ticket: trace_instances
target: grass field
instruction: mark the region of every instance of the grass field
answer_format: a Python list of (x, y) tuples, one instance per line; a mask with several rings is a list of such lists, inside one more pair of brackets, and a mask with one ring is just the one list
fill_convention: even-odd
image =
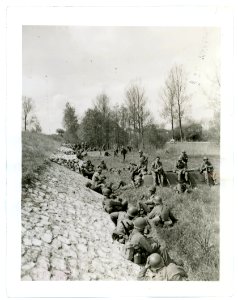
[[(210, 281), (219, 280), (219, 205), (220, 201), (219, 192), (219, 185), (210, 188), (205, 185), (200, 185), (190, 194), (177, 195), (172, 188), (157, 188), (157, 194), (161, 195), (164, 201), (171, 207), (174, 214), (179, 220), (172, 228), (166, 229), (161, 229), (153, 228), (152, 233), (153, 238), (165, 241), (171, 255), (175, 259), (179, 258), (183, 260), (185, 268), (189, 275), (189, 280)], [(109, 168), (113, 168), (122, 169), (120, 177), (117, 173), (104, 171), (107, 177), (106, 182), (113, 181), (111, 182), (118, 183), (120, 179), (130, 183), (130, 178), (127, 168), (129, 162), (138, 162), (138, 153), (134, 152), (127, 155), (125, 164), (122, 160), (121, 154), (115, 158), (113, 156), (100, 158), (90, 158), (96, 167), (103, 158)], [(121, 196), (129, 201), (129, 203), (135, 205), (142, 194), (147, 192), (147, 187), (141, 187), (137, 189), (130, 189), (122, 192)], [(165, 170), (172, 170), (177, 158), (177, 154), (166, 153), (165, 151), (160, 151), (159, 154)], [(189, 168), (199, 167), (202, 161), (202, 156), (189, 156)], [(219, 156), (209, 157), (214, 166), (217, 173), (219, 174)], [(149, 167), (156, 153), (149, 153)]]
[(59, 148), (60, 144), (61, 144), (61, 140), (56, 137), (42, 134), (38, 133), (28, 132), (22, 132), (22, 183), (29, 183), (36, 175), (38, 173), (42, 170), (47, 162), (50, 155)]

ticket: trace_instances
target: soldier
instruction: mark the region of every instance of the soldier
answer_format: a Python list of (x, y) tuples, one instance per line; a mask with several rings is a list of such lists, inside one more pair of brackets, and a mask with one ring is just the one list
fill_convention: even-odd
[(203, 163), (201, 164), (200, 171), (201, 175), (203, 172), (205, 176), (205, 179), (208, 185), (210, 185), (212, 179), (212, 183), (215, 184), (216, 184), (216, 180), (214, 171), (214, 167), (213, 166), (207, 157), (204, 157), (203, 159)]
[(101, 175), (102, 173), (102, 169), (99, 167), (98, 167), (96, 172), (94, 172), (92, 179), (92, 184), (93, 190), (98, 191), (96, 192), (102, 193), (102, 189), (105, 185), (105, 181), (106, 177)]
[(103, 170), (108, 170), (108, 169), (103, 159), (98, 166), (99, 167)]
[(178, 182), (183, 182), (182, 177), (184, 176), (185, 181), (188, 182), (188, 174), (187, 170), (186, 165), (183, 161), (181, 156), (180, 156), (175, 166), (174, 173), (177, 173), (178, 177)]
[(163, 204), (162, 198), (157, 196), (158, 197), (155, 197), (154, 201), (156, 204), (156, 205), (153, 209), (148, 215), (147, 218), (151, 220), (155, 226), (161, 226), (159, 227), (168, 226), (173, 226), (174, 223), (177, 222), (177, 219), (176, 219), (167, 205)]
[[(138, 202), (138, 207), (141, 215), (143, 215), (149, 213), (154, 207), (156, 202), (154, 200), (156, 196), (155, 194), (156, 192), (156, 188), (155, 186), (151, 186), (149, 189), (149, 191), (148, 195), (143, 195), (139, 201)], [(143, 199), (145, 199), (146, 198), (145, 202)]]
[(162, 187), (165, 176), (165, 173), (162, 166), (162, 161), (161, 163), (160, 158), (158, 155), (153, 163), (152, 162), (151, 169), (154, 181), (154, 185), (161, 185)]
[[(138, 211), (136, 207), (131, 207), (126, 211), (128, 212), (119, 212), (110, 214), (111, 218), (115, 224), (116, 226), (115, 230), (114, 230), (112, 235), (113, 239), (119, 241), (119, 242), (124, 244), (130, 235), (134, 227), (133, 223), (133, 219), (138, 216)], [(115, 221), (116, 219), (116, 223)]]
[(81, 168), (81, 172), (84, 177), (89, 177), (87, 178), (92, 179), (93, 175), (95, 171), (94, 172), (94, 167), (91, 162), (92, 161), (88, 160), (82, 164)]
[(185, 150), (183, 150), (180, 157), (181, 157), (181, 158), (185, 164), (185, 165), (187, 169), (188, 157), (188, 156)]
[(148, 256), (153, 253), (159, 253), (163, 258), (167, 266), (171, 259), (167, 251), (165, 245), (160, 245), (152, 239), (145, 237), (144, 232), (148, 224), (145, 218), (139, 217), (134, 220), (133, 225), (134, 223), (134, 228), (130, 236), (125, 248), (126, 248), (126, 253), (127, 259), (131, 260), (138, 264), (140, 264), (145, 263)]
[[(128, 206), (128, 201), (126, 200), (121, 199), (120, 197), (116, 198), (117, 197), (113, 194), (110, 194), (110, 190), (104, 188), (102, 193), (105, 197), (103, 201), (103, 206), (106, 212), (110, 214), (116, 212), (122, 211), (126, 211)], [(107, 190), (108, 192), (108, 193), (106, 192)]]
[(121, 153), (123, 157), (123, 162), (125, 162), (125, 158), (127, 153), (127, 151), (124, 146), (122, 146), (121, 151)]
[[(146, 280), (167, 281), (187, 281), (188, 276), (182, 266), (178, 265), (173, 262), (169, 263), (166, 267), (166, 265), (161, 255), (160, 255), (156, 253), (152, 253), (147, 259), (146, 265), (141, 270), (138, 275), (137, 279), (140, 280)], [(147, 277), (146, 278), (146, 274), (148, 270), (151, 272), (151, 276)]]
[(139, 158), (140, 156), (139, 160), (139, 164), (138, 166), (139, 170), (143, 170), (142, 169), (147, 171), (148, 165), (148, 157), (146, 157), (142, 150), (139, 150)]
[(179, 194), (186, 193), (191, 193), (192, 191), (187, 185), (186, 183), (180, 182), (179, 182), (174, 189), (175, 192)]

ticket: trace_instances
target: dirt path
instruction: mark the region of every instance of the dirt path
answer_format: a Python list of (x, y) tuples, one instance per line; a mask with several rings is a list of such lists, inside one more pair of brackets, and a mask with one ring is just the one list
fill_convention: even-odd
[(102, 202), (102, 196), (84, 187), (86, 178), (61, 166), (53, 163), (39, 178), (32, 186), (23, 188), (22, 197), (22, 264), (21, 268), (22, 280), (135, 280), (139, 270), (138, 266), (124, 259), (120, 250), (118, 244), (114, 244), (111, 238), (111, 233), (114, 227), (108, 214), (103, 211)]

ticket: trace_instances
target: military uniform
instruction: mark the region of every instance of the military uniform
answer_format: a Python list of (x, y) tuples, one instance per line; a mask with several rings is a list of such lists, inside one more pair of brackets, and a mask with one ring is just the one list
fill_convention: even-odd
[(175, 172), (177, 173), (178, 177), (178, 181), (181, 182), (182, 182), (182, 177), (184, 174), (185, 180), (186, 181), (188, 181), (188, 173), (186, 169), (186, 165), (184, 161), (180, 160), (176, 163), (175, 168)]
[(163, 183), (164, 177), (165, 179), (165, 174), (162, 166), (162, 162), (160, 162), (160, 161), (156, 159), (152, 164), (151, 167), (152, 174), (154, 181), (154, 185), (162, 185)]
[(139, 210), (143, 210), (146, 214), (147, 213), (151, 212), (154, 207), (155, 207), (156, 203), (154, 202), (154, 198), (156, 197), (155, 195), (151, 195), (149, 199), (144, 201), (142, 200), (141, 200), (138, 202), (138, 206)]
[[(152, 272), (150, 269), (142, 268), (137, 278), (139, 280), (146, 280), (165, 281), (182, 281), (187, 280), (188, 275), (187, 274), (183, 268), (184, 267), (179, 266), (174, 263), (171, 263), (166, 266), (165, 266), (155, 271), (157, 272)], [(146, 277), (147, 269), (149, 274)]]
[(182, 160), (185, 164), (185, 165), (187, 169), (188, 158), (188, 154), (187, 156), (186, 152), (184, 152), (181, 154), (181, 158)]
[(211, 177), (214, 183), (216, 183), (216, 177), (214, 172), (214, 168), (210, 161), (207, 158), (201, 165), (200, 169), (200, 173), (204, 173), (205, 177), (206, 180), (208, 184), (210, 184), (209, 180), (209, 176)]
[(171, 259), (165, 247), (162, 247), (156, 243), (152, 240), (152, 241), (146, 237), (139, 231), (135, 228), (132, 232), (129, 238), (129, 242), (132, 246), (134, 249), (135, 254), (140, 252), (142, 259), (142, 263), (145, 262), (148, 256), (153, 253), (158, 253), (162, 256), (164, 260), (166, 265), (171, 261)]
[(167, 206), (163, 204), (158, 204), (160, 205), (156, 205), (153, 209), (148, 215), (148, 219), (151, 219), (155, 225), (165, 226), (169, 226), (174, 224), (177, 220), (174, 216), (171, 211)]
[(92, 179), (92, 177), (94, 174), (94, 167), (91, 163), (87, 162), (84, 162), (81, 167), (81, 172), (84, 177), (89, 177), (87, 178)]
[(108, 212), (110, 214), (121, 211), (126, 211), (128, 204), (128, 202), (126, 200), (122, 201), (116, 200), (118, 199), (113, 199), (105, 198), (103, 201), (103, 206), (106, 212)]

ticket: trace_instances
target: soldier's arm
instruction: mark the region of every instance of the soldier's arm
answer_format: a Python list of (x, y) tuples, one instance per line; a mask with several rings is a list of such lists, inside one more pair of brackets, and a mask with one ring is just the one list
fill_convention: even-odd
[(151, 219), (155, 217), (156, 216), (156, 212), (154, 207), (153, 210), (146, 216), (150, 219)]
[(137, 277), (137, 281), (138, 280), (142, 281), (147, 279), (145, 277), (147, 270), (147, 268), (146, 267), (142, 267)]
[(149, 241), (150, 240), (148, 240), (143, 236), (142, 235), (139, 241), (139, 246), (147, 252), (149, 253), (153, 253), (154, 250)]

